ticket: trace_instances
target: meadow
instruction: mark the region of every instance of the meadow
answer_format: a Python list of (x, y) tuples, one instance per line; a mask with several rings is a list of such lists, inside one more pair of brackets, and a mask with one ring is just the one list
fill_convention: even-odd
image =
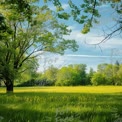
[(3, 87), (0, 88), (0, 122), (122, 122), (122, 86), (90, 86), (84, 87), (78, 86), (80, 87), (15, 87), (14, 92), (13, 94), (6, 94), (5, 92), (5, 88)]

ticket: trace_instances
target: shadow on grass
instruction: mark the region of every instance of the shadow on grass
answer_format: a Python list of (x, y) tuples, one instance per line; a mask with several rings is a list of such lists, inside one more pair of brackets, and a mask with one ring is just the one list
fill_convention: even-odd
[(99, 113), (91, 112), (93, 113), (86, 112), (82, 113), (81, 111), (81, 113), (66, 111), (64, 110), (63, 112), (62, 110), (57, 112), (52, 112), (48, 111), (48, 112), (43, 111), (39, 111), (24, 109), (14, 109), (8, 108), (4, 106), (1, 106), (0, 113), (0, 118), (3, 118), (0, 121), (1, 122), (122, 122), (117, 120), (122, 120), (122, 118), (120, 117), (114, 117), (109, 115), (111, 114), (105, 113), (103, 112)]
[(76, 93), (57, 93), (37, 92), (26, 92), (24, 93), (5, 94), (0, 94), (0, 116), (1, 120), (0, 122), (121, 122), (122, 114), (122, 94), (96, 94)]
[(50, 122), (48, 121), (52, 122), (55, 121), (52, 116), (54, 116), (54, 113), (53, 112), (49, 112), (48, 110), (48, 112), (40, 111), (25, 109), (23, 108), (19, 109), (21, 108), (17, 109), (19, 108), (15, 109), (9, 108), (5, 106), (0, 106), (1, 107), (0, 112), (0, 118), (2, 118), (2, 120), (0, 120), (0, 122)]

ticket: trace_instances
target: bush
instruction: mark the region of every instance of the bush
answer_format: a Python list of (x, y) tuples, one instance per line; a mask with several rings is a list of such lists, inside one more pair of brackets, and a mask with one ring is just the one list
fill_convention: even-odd
[(29, 80), (18, 85), (19, 86), (50, 86), (52, 84), (48, 84), (50, 83), (45, 79), (32, 79), (30, 80)]

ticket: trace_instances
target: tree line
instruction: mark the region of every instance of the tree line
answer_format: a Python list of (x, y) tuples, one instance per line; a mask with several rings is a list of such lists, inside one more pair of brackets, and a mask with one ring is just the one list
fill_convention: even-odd
[[(18, 86), (75, 86), (96, 85), (94, 86), (101, 85), (122, 85), (122, 64), (117, 63), (115, 64), (109, 64), (103, 63), (105, 64), (99, 64), (97, 67), (97, 71), (94, 71), (91, 67), (88, 73), (87, 70), (87, 65), (85, 64), (74, 64), (66, 66), (63, 67), (59, 69), (53, 66), (51, 66), (46, 70), (42, 73), (27, 73), (22, 74), (22, 77), (17, 81), (21, 81)], [(28, 81), (25, 81), (26, 80)]]

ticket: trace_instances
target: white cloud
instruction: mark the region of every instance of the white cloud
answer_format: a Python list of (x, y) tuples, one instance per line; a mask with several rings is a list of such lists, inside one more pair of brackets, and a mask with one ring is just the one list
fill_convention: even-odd
[[(94, 28), (94, 29), (92, 28), (90, 32), (87, 34), (85, 34), (85, 35), (80, 32), (81, 31), (76, 24), (73, 25), (68, 28), (72, 29), (71, 35), (66, 37), (70, 39), (75, 39), (78, 43), (80, 48), (81, 47), (86, 48), (86, 50), (90, 50), (91, 46), (92, 47), (94, 47), (94, 44), (96, 44), (100, 42), (105, 38), (103, 30), (99, 27), (100, 26)], [(122, 44), (121, 37), (118, 37), (121, 35), (114, 37), (110, 38), (112, 39), (107, 40), (99, 45), (96, 45), (98, 50), (95, 51), (97, 51), (102, 49), (103, 53), (105, 52), (106, 55), (106, 51), (110, 53), (113, 48), (121, 49)], [(92, 51), (95, 49), (92, 48), (91, 52)], [(106, 33), (108, 32), (107, 30)], [(87, 43), (84, 43), (85, 42)]]
[(69, 5), (67, 4), (62, 4), (62, 8), (65, 10), (69, 9)]
[(56, 7), (53, 5), (49, 6), (49, 7), (52, 11), (56, 11)]
[(68, 54), (63, 56), (70, 57), (79, 57), (92, 58), (107, 58), (111, 56), (104, 56), (92, 55), (76, 55), (72, 54)]
[[(67, 4), (62, 4), (62, 8), (65, 10), (68, 10), (69, 9), (69, 5)], [(56, 7), (52, 4), (53, 5), (49, 5), (49, 8), (54, 11), (56, 11)]]
[(110, 7), (110, 4), (104, 4), (99, 6), (96, 8), (101, 8), (99, 9), (103, 8), (104, 9)]
[(70, 39), (75, 39), (79, 44), (79, 42), (82, 43), (85, 39), (85, 35), (84, 35), (79, 31), (81, 30), (76, 30), (76, 27), (74, 26), (70, 26), (67, 28), (72, 30), (72, 31), (70, 35), (71, 36), (65, 36), (65, 38)]
[[(90, 47), (87, 45), (91, 45), (91, 46), (100, 42), (106, 37), (104, 36), (102, 36), (102, 32), (103, 34), (102, 30), (94, 30), (94, 32), (91, 32), (87, 34), (83, 34), (79, 31), (81, 30), (76, 29), (76, 26), (74, 25), (70, 26), (67, 28), (72, 29), (72, 31), (70, 35), (71, 36), (66, 36), (66, 38), (70, 39), (74, 39), (79, 43), (77, 44), (81, 44)], [(117, 37), (116, 38), (112, 38), (108, 40), (107, 40), (99, 45), (100, 46), (104, 49), (116, 48), (120, 48), (120, 47), (122, 44), (121, 38)]]
[(69, 29), (74, 30), (75, 28), (75, 26), (68, 26), (67, 29), (68, 29), (71, 30)]

